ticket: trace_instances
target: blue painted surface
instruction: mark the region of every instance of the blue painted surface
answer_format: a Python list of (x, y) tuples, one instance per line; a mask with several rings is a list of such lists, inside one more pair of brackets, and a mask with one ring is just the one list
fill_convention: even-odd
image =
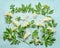
[(56, 21), (58, 24), (57, 28), (56, 26), (56, 31), (57, 31), (55, 35), (56, 40), (54, 44), (53, 45), (48, 47), (49, 48), (60, 48), (60, 0), (0, 0), (0, 48), (46, 48), (43, 46), (37, 46), (37, 47), (33, 45), (28, 45), (24, 43), (23, 42), (18, 45), (9, 45), (11, 44), (7, 41), (3, 41), (3, 37), (2, 39), (3, 35), (3, 31), (6, 29), (4, 28), (8, 25), (4, 25), (6, 24), (4, 20), (4, 14), (9, 11), (9, 7), (11, 4), (15, 4), (17, 6), (21, 6), (22, 2), (23, 4), (27, 4), (31, 3), (32, 5), (33, 6), (39, 2), (41, 2), (42, 5), (46, 4), (50, 5), (53, 10), (54, 8), (54, 14), (53, 12), (52, 16)]

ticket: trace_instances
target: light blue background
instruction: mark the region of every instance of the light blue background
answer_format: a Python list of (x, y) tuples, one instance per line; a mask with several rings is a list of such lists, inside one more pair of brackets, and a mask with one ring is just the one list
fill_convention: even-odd
[(32, 5), (33, 6), (39, 2), (41, 2), (42, 6), (43, 4), (47, 4), (50, 5), (53, 10), (54, 8), (54, 14), (53, 12), (52, 16), (56, 21), (58, 24), (57, 28), (56, 26), (56, 31), (57, 31), (55, 35), (56, 40), (54, 44), (52, 44), (54, 45), (47, 48), (60, 48), (60, 0), (0, 0), (0, 48), (46, 48), (43, 46), (37, 46), (37, 47), (33, 45), (28, 45), (24, 43), (23, 42), (18, 45), (9, 45), (11, 44), (7, 41), (3, 41), (3, 37), (2, 39), (3, 35), (3, 31), (4, 31), (6, 26), (5, 23), (4, 18), (4, 14), (9, 11), (9, 7), (11, 4), (15, 4), (16, 6), (20, 6), (23, 2), (23, 4), (27, 4), (31, 3)]

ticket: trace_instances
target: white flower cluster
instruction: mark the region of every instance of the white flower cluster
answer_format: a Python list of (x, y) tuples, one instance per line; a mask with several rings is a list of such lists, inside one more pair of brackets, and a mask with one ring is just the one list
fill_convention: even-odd
[(49, 17), (47, 17), (42, 20), (45, 22), (47, 22), (53, 19)]
[(47, 30), (48, 28), (51, 32), (55, 32), (55, 31), (53, 27), (47, 27)]
[(34, 38), (36, 44), (38, 44), (39, 40), (40, 39)]
[(13, 17), (13, 14), (11, 12), (9, 12), (5, 14), (7, 15), (5, 16)]
[(18, 21), (14, 20), (11, 21), (15, 24), (14, 25), (18, 27), (19, 25)]
[(22, 26), (23, 27), (25, 27), (29, 25), (29, 23), (25, 21), (24, 22)]
[(44, 26), (44, 24), (40, 22), (39, 22), (34, 25), (38, 26)]
[(14, 27), (13, 26), (12, 31), (14, 31), (18, 28), (16, 27)]
[(27, 39), (31, 34), (30, 32), (26, 32), (23, 38), (23, 39)]

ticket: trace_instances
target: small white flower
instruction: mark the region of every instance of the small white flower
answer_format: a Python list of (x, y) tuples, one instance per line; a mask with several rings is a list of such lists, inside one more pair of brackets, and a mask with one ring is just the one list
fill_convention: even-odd
[(35, 38), (34, 37), (35, 43), (35, 44), (39, 44), (39, 39)]
[(48, 17), (47, 17), (42, 20), (45, 22), (52, 20), (52, 18)]
[(39, 22), (35, 24), (37, 25), (35, 26), (44, 26), (44, 24)]
[(37, 16), (37, 14), (35, 13), (33, 13), (33, 17), (36, 18)]
[(54, 28), (52, 27), (50, 27), (46, 28), (50, 30), (50, 31), (55, 32)]
[(24, 39), (28, 38), (31, 34), (32, 33), (29, 32), (25, 33), (24, 38), (23, 36)]
[(12, 31), (14, 31), (18, 28), (16, 27), (14, 27), (13, 26)]
[(29, 23), (25, 21), (22, 26), (25, 27), (29, 25)]
[(14, 25), (18, 27), (19, 25), (17, 21), (16, 20), (12, 20), (12, 21), (14, 24)]
[(9, 12), (5, 14), (7, 15), (5, 16), (8, 16), (12, 17), (14, 15), (10, 12)]

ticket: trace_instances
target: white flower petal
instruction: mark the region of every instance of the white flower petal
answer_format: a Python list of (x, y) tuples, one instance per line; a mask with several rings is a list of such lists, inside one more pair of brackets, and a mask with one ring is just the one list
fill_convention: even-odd
[(19, 25), (17, 21), (16, 20), (12, 20), (12, 21), (14, 24), (14, 25), (18, 27)]

